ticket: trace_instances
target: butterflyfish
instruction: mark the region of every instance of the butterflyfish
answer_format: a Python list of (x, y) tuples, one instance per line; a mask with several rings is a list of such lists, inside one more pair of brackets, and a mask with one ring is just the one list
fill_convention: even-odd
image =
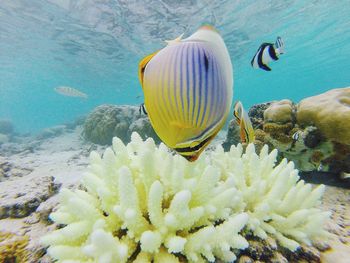
[(285, 53), (284, 52), (284, 43), (281, 37), (277, 37), (275, 44), (269, 43), (265, 43), (261, 44), (254, 56), (251, 62), (252, 67), (258, 69), (258, 68), (262, 69), (266, 71), (271, 71), (271, 69), (268, 65), (270, 62), (278, 60), (280, 55)]
[(86, 99), (88, 98), (88, 95), (74, 88), (66, 86), (62, 86), (54, 88), (55, 91), (60, 94), (66, 96), (74, 97), (78, 97)]
[(244, 109), (242, 103), (239, 101), (235, 104), (234, 109), (234, 113), (233, 113), (236, 120), (236, 122), (240, 127), (240, 135), (242, 143), (250, 143), (254, 142), (255, 138), (255, 133), (250, 119), (247, 113)]
[(233, 72), (230, 57), (224, 41), (218, 32), (212, 26), (203, 26), (188, 38), (182, 39), (182, 35), (174, 40), (166, 42), (169, 44), (162, 49), (144, 58), (139, 65), (139, 76), (145, 99), (144, 103), (153, 128), (161, 140), (169, 147), (190, 161), (195, 161), (217, 134), (225, 123), (232, 104), (233, 88)]
[(147, 116), (148, 114), (144, 103), (142, 103), (139, 107), (139, 112), (140, 116), (142, 113)]

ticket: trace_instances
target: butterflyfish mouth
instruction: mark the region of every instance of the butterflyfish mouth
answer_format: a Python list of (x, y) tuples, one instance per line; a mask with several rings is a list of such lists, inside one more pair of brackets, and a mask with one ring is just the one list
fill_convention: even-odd
[(175, 152), (176, 151), (182, 156), (189, 161), (192, 162), (198, 159), (198, 158), (200, 154), (204, 148), (214, 137), (215, 136), (210, 136), (208, 137), (198, 144), (194, 146), (182, 147), (174, 148)]
[(199, 154), (195, 154), (197, 155), (186, 156), (182, 155), (184, 158), (190, 162), (193, 162), (197, 160), (199, 156)]

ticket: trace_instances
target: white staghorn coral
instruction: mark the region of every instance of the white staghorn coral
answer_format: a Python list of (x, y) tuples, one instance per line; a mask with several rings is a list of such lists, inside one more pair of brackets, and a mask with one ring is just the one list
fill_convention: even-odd
[(236, 190), (232, 179), (223, 180), (219, 169), (203, 161), (189, 163), (182, 157), (172, 155), (163, 144), (158, 149), (151, 138), (143, 142), (139, 135), (134, 132), (131, 142), (126, 146), (116, 137), (113, 142), (113, 149), (107, 149), (102, 158), (96, 153), (91, 153), (91, 163), (89, 171), (83, 179), (83, 185), (87, 191), (77, 190), (75, 192), (65, 189), (60, 192), (61, 203), (57, 211), (51, 214), (52, 221), (65, 226), (42, 238), (42, 242), (49, 246), (48, 253), (59, 262), (71, 261), (88, 262), (126, 262), (130, 257), (137, 262), (148, 262), (152, 260), (159, 262), (179, 262), (180, 258), (174, 254), (178, 253), (190, 261), (213, 261), (217, 258), (227, 262), (235, 260), (234, 250), (247, 248), (248, 243), (239, 233), (249, 220), (247, 214), (239, 212), (240, 197)]
[(244, 205), (243, 210), (249, 215), (249, 219), (246, 229), (250, 231), (255, 235), (263, 239), (269, 235), (277, 239), (280, 245), (294, 251), (303, 243), (309, 245), (317, 238), (325, 238), (329, 235), (323, 228), (325, 221), (330, 217), (330, 212), (326, 212), (316, 208), (319, 204), (325, 188), (323, 184), (313, 189), (310, 184), (306, 184), (301, 180), (299, 181), (298, 171), (294, 168), (294, 163), (284, 159), (275, 167), (277, 152), (276, 148), (269, 155), (267, 144), (263, 147), (259, 156), (255, 152), (254, 144), (249, 144), (244, 155), (241, 144), (233, 148), (226, 155), (219, 146), (211, 156), (214, 166), (220, 167), (222, 173), (229, 177), (234, 178), (236, 188), (241, 195)]
[(324, 187), (320, 186), (312, 190), (310, 185), (298, 180), (297, 172), (292, 164), (284, 160), (275, 167), (276, 150), (269, 154), (266, 146), (257, 156), (253, 145), (249, 145), (244, 155), (241, 144), (225, 153), (221, 147), (212, 152), (205, 153), (195, 163), (190, 163), (180, 156), (171, 154), (162, 143), (158, 149), (151, 138), (143, 142), (138, 134), (134, 133), (130, 142), (126, 147), (117, 137), (113, 141), (113, 149), (107, 149), (102, 158), (96, 153), (91, 153), (89, 171), (81, 182), (87, 191), (63, 189), (60, 194), (61, 202), (58, 210), (50, 215), (53, 221), (64, 226), (42, 238), (42, 243), (49, 246), (48, 254), (59, 262), (124, 262), (132, 260), (136, 262), (178, 262), (185, 259), (191, 262), (214, 261), (218, 259), (225, 262), (235, 261), (237, 250), (246, 248), (249, 244), (240, 233), (249, 231), (264, 239), (269, 235), (276, 238), (282, 246), (295, 250), (301, 242), (308, 244), (317, 237), (327, 235), (321, 228), (329, 214), (314, 207), (319, 203)]

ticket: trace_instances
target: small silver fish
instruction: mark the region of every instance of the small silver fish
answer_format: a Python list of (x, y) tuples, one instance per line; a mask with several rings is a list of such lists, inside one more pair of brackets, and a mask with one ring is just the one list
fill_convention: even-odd
[(66, 86), (60, 86), (53, 89), (59, 94), (66, 96), (74, 97), (78, 97), (86, 99), (88, 98), (88, 95), (74, 88)]

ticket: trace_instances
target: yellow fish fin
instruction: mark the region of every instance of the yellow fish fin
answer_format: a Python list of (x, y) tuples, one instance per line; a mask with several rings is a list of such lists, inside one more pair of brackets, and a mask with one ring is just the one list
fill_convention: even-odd
[(234, 115), (238, 124), (239, 126), (240, 124), (240, 133), (241, 141), (244, 143), (250, 143), (254, 142), (255, 138), (255, 133), (250, 119), (247, 113), (244, 109), (242, 104), (239, 100), (235, 105), (234, 111)]
[(140, 61), (139, 65), (139, 69), (138, 73), (139, 79), (142, 87), (143, 89), (143, 80), (145, 68), (148, 63), (159, 51), (159, 50), (155, 52), (146, 56)]
[(233, 114), (236, 119), (237, 124), (240, 125), (241, 120), (242, 112), (243, 107), (240, 101), (237, 101), (235, 104)]

